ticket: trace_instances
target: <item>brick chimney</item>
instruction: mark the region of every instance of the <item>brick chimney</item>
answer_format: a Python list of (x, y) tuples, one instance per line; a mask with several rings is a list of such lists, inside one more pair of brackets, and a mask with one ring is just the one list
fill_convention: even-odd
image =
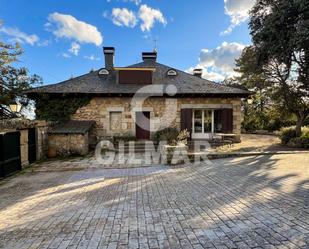
[(103, 49), (105, 60), (105, 68), (109, 70), (113, 69), (114, 67), (114, 60), (115, 48), (113, 47), (103, 47)]
[(193, 75), (200, 78), (202, 77), (203, 70), (198, 68), (193, 70)]

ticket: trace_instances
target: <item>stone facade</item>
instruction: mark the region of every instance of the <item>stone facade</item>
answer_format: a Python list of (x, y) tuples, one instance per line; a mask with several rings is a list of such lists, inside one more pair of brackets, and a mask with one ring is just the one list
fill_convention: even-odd
[[(242, 120), (241, 111), (241, 100), (237, 98), (171, 98), (155, 97), (146, 99), (141, 108), (134, 107), (131, 102), (133, 98), (123, 97), (118, 97), (114, 98), (110, 97), (94, 97), (89, 104), (77, 110), (71, 119), (78, 120), (92, 120), (96, 121), (96, 127), (94, 136), (98, 139), (114, 136), (136, 136), (134, 117), (136, 111), (150, 111), (150, 120), (151, 134), (165, 122), (155, 122), (155, 120), (168, 121), (165, 119), (170, 119), (170, 126), (180, 129), (180, 113), (183, 108), (207, 108), (211, 109), (232, 108), (233, 110), (233, 133), (237, 134), (236, 141), (240, 141), (241, 125)], [(117, 126), (110, 127), (110, 124), (114, 122), (117, 115), (113, 115), (114, 112), (119, 113)], [(175, 110), (177, 116), (169, 115), (169, 110)], [(168, 115), (163, 116), (166, 111)]]
[(76, 155), (85, 155), (88, 153), (89, 149), (89, 143), (88, 139), (89, 135), (88, 132), (84, 134), (49, 134), (48, 138), (48, 142), (49, 148), (51, 148), (55, 150), (57, 155), (61, 156)]

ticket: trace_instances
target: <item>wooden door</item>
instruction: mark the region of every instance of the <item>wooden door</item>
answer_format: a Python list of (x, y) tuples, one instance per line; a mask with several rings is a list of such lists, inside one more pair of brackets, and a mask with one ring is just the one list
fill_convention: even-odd
[[(139, 140), (149, 140), (150, 138), (150, 112), (136, 112), (136, 138)], [(142, 127), (141, 127), (137, 124), (142, 124)]]

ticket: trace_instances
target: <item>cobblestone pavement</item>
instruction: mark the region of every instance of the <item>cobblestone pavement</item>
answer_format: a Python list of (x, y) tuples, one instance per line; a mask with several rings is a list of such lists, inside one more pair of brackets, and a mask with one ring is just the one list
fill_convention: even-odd
[(0, 189), (0, 248), (36, 249), (55, 248), (176, 248), (309, 248), (309, 154), (303, 155), (266, 156), (214, 160), (213, 163), (173, 168), (165, 166), (121, 169), (99, 169), (75, 171), (27, 173), (1, 182)]

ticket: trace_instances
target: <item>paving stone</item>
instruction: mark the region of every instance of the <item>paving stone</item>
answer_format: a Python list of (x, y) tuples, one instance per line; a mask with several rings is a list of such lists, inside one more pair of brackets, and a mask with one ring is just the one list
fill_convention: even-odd
[[(303, 191), (302, 183), (290, 178), (294, 175), (291, 167), (277, 173), (280, 177), (270, 177), (270, 170), (275, 173), (277, 168), (272, 168), (271, 159), (267, 160), (258, 158), (244, 158), (242, 163), (235, 163), (232, 159), (220, 160), (197, 166), (190, 165), (174, 167), (162, 166), (120, 169), (102, 169), (95, 165), (79, 171), (50, 172), (46, 171), (29, 173), (15, 177), (0, 185), (0, 248), (40, 249), (45, 248), (63, 249), (84, 248), (102, 248), (106, 249), (121, 248), (145, 249), (152, 248), (271, 248), (309, 248), (309, 191)], [(57, 168), (61, 168), (61, 162), (68, 167), (72, 164), (94, 163), (92, 159), (81, 161), (57, 161)], [(309, 179), (309, 172), (302, 172), (304, 178)], [(54, 163), (48, 162), (43, 168), (52, 167)], [(287, 187), (293, 183), (294, 188)]]

